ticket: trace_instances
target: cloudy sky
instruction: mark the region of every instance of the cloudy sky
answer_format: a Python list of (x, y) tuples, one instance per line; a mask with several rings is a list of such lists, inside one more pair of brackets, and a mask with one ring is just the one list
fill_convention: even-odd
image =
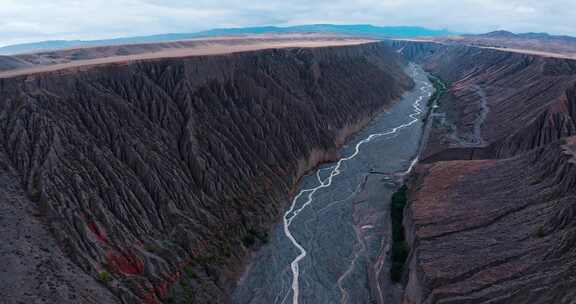
[(368, 0), (160, 0), (0, 0), (0, 46), (23, 42), (58, 39), (94, 39), (176, 32), (193, 32), (218, 27), (233, 27), (267, 25), (289, 25), (319, 23), (393, 25), (414, 25), (460, 32), (484, 32), (500, 29), (522, 32), (531, 31), (576, 35), (576, 1), (570, 0)]

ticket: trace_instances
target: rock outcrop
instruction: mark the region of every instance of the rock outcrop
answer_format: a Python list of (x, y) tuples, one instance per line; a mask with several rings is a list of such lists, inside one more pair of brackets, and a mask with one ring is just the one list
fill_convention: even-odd
[(406, 288), (403, 303), (573, 303), (576, 298), (576, 272), (573, 245), (576, 239), (573, 229), (576, 219), (574, 209), (576, 171), (574, 155), (576, 124), (574, 108), (576, 104), (576, 61), (473, 47), (411, 42), (394, 42), (393, 47), (403, 52), (407, 57), (420, 62), (449, 85), (448, 93), (441, 99), (423, 161), (409, 180), (409, 201), (404, 223), (411, 251), (405, 275)]
[[(160, 303), (165, 301), (195, 303), (225, 303), (250, 247), (264, 241), (267, 230), (278, 218), (300, 177), (320, 162), (334, 159), (338, 145), (379, 111), (397, 99), (413, 82), (404, 74), (402, 59), (384, 44), (374, 43), (357, 46), (270, 50), (215, 56), (149, 60), (132, 63), (119, 63), (0, 79), (0, 159), (9, 182), (0, 186), (20, 195), (13, 198), (18, 204), (32, 208), (34, 215), (21, 213), (23, 217), (37, 216), (41, 221), (36, 228), (51, 230), (44, 237), (74, 262), (66, 281), (75, 276), (88, 277), (87, 285), (94, 284), (94, 294), (89, 296), (63, 292), (79, 303), (113, 303), (110, 293), (96, 284), (98, 278), (120, 303)], [(15, 304), (17, 292), (1, 287), (2, 299)], [(56, 285), (66, 285), (57, 279), (67, 274), (53, 268)], [(12, 227), (17, 217), (0, 219), (4, 227)], [(5, 228), (5, 234), (13, 234), (15, 229)], [(30, 290), (30, 298), (36, 296), (36, 290)]]

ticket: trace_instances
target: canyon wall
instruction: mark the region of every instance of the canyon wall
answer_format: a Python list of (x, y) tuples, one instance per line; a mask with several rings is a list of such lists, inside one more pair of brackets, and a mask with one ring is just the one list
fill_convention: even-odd
[(406, 289), (402, 303), (572, 303), (576, 297), (575, 232), (576, 214), (574, 204), (576, 184), (575, 149), (576, 61), (472, 47), (412, 42), (395, 42), (391, 45), (410, 59), (422, 63), (426, 69), (446, 82), (449, 91), (441, 99), (433, 121), (433, 128), (421, 163), (409, 180), (409, 200), (404, 223), (411, 250), (405, 276)]
[[(355, 46), (266, 50), (226, 55), (152, 60), (111, 64), (0, 79), (0, 159), (4, 178), (11, 182), (2, 184), (2, 191), (23, 209), (17, 216), (2, 218), (4, 234), (12, 246), (34, 247), (54, 243), (65, 269), (52, 261), (54, 253), (38, 257), (54, 265), (47, 270), (30, 270), (21, 278), (31, 284), (49, 284), (47, 289), (30, 288), (23, 293), (3, 288), (1, 296), (9, 302), (37, 300), (50, 294), (50, 301), (61, 303), (225, 303), (250, 249), (266, 241), (267, 230), (277, 220), (301, 176), (319, 163), (335, 159), (337, 146), (378, 112), (388, 106), (414, 84), (404, 72), (403, 59), (382, 43), (373, 43)], [(32, 245), (16, 230), (22, 219), (31, 222)], [(8, 275), (24, 266), (14, 266)]]

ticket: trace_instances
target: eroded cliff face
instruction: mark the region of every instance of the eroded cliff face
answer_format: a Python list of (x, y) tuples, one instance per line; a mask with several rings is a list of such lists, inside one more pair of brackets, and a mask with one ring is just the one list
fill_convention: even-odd
[[(0, 158), (20, 192), (27, 197), (25, 204), (33, 204), (44, 229), (50, 229), (61, 249), (83, 273), (100, 280), (122, 303), (158, 303), (168, 299), (198, 303), (225, 303), (250, 247), (264, 241), (267, 229), (275, 222), (301, 175), (321, 162), (335, 159), (337, 146), (343, 139), (400, 96), (413, 83), (404, 73), (400, 57), (381, 43), (356, 46), (302, 49), (269, 50), (228, 55), (154, 60), (125, 64), (114, 64), (4, 79), (0, 79)], [(67, 297), (65, 293), (53, 292), (61, 303), (82, 303), (84, 298)], [(110, 296), (104, 289), (93, 302), (111, 303)], [(57, 268), (54, 284), (61, 284)], [(12, 300), (13, 293), (6, 291), (5, 299)], [(37, 295), (31, 289), (30, 300)]]
[(425, 158), (450, 148), (487, 148), (497, 157), (511, 156), (554, 141), (562, 137), (574, 134), (574, 122), (570, 114), (570, 106), (567, 100), (567, 92), (576, 82), (576, 60), (552, 58), (465, 46), (458, 46), (411, 42), (396, 42), (394, 47), (405, 53), (407, 57), (422, 63), (425, 68), (449, 84), (448, 92), (440, 102), (439, 112), (446, 114), (441, 126), (435, 128), (425, 154)]
[(576, 88), (576, 61), (535, 56), (473, 47), (432, 44), (418, 45), (414, 42), (395, 42), (393, 46), (424, 66), (448, 84), (448, 92), (440, 101), (440, 107), (434, 117), (434, 126), (424, 154), (425, 158), (409, 181), (409, 204), (405, 212), (405, 226), (411, 251), (405, 279), (406, 287), (403, 303), (574, 303), (576, 288), (573, 245), (576, 241), (573, 227), (576, 220), (574, 205), (576, 178), (574, 151)]
[(574, 249), (576, 216), (574, 203), (576, 184), (576, 168), (574, 160), (574, 137), (570, 137), (512, 158), (492, 160), (448, 161), (419, 166), (416, 173), (416, 179), (411, 182), (410, 206), (406, 213), (405, 223), (410, 240), (411, 253), (407, 286), (403, 303), (572, 303), (576, 297), (575, 261), (576, 253)]

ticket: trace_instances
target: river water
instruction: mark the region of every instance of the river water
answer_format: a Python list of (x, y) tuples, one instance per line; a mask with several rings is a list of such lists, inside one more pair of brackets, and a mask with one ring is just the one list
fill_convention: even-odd
[(339, 151), (342, 158), (339, 162), (324, 165), (303, 178), (299, 193), (289, 205), (282, 222), (273, 229), (269, 242), (256, 253), (233, 294), (233, 302), (240, 304), (253, 303), (266, 304), (383, 303), (396, 302), (399, 288), (389, 282), (389, 266), (387, 256), (390, 245), (389, 201), (392, 194), (400, 185), (403, 177), (412, 167), (419, 151), (423, 130), (423, 121), (427, 102), (434, 89), (426, 74), (419, 66), (411, 65), (406, 69), (416, 83), (412, 91), (408, 92), (390, 109), (380, 114), (367, 126), (355, 135)]

